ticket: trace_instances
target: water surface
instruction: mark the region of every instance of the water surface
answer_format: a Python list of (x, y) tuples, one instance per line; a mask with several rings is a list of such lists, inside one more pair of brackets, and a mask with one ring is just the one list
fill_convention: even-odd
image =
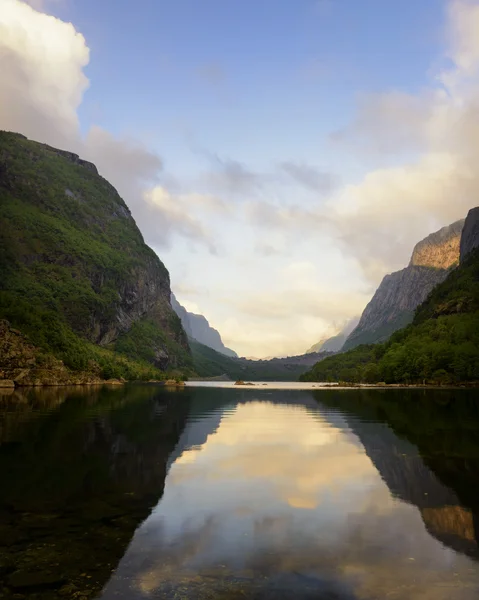
[(153, 386), (128, 386), (120, 390), (44, 391), (4, 398), (0, 420), (0, 472), (9, 485), (0, 492), (0, 514), (4, 537), (0, 565), (4, 598), (20, 594), (31, 598), (82, 597), (110, 599), (187, 598), (197, 599), (274, 598), (398, 599), (471, 600), (479, 597), (477, 476), (479, 471), (478, 409), (474, 391), (352, 390), (285, 389), (286, 385), (248, 388), (203, 384), (172, 393)]

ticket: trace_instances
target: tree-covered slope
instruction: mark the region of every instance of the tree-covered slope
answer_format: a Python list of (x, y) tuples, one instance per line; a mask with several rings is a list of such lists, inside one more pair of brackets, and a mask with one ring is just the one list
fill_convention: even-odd
[(304, 381), (384, 382), (389, 383), (446, 383), (479, 381), (479, 249), (477, 248), (462, 260), (460, 266), (451, 272), (445, 281), (437, 286), (422, 305), (417, 308), (412, 324), (394, 334), (387, 343), (372, 345), (363, 345), (342, 354), (327, 358), (317, 364), (308, 372), (301, 377)]
[(171, 308), (169, 274), (154, 252), (147, 246), (126, 205), (113, 187), (99, 175), (94, 165), (83, 161), (76, 155), (28, 140), (19, 134), (0, 132), (0, 316), (24, 333), (35, 346), (60, 359), (73, 371), (100, 367), (110, 375), (122, 375), (123, 357), (149, 365), (156, 372), (191, 366), (191, 357), (186, 335), (177, 316)]
[(189, 340), (192, 351), (195, 371), (201, 377), (214, 377), (225, 375), (234, 380), (269, 381), (294, 381), (322, 356), (326, 357), (327, 353), (316, 353), (284, 358), (277, 358), (266, 360), (250, 360), (243, 358), (233, 358), (216, 351), (209, 347), (199, 343), (195, 340)]

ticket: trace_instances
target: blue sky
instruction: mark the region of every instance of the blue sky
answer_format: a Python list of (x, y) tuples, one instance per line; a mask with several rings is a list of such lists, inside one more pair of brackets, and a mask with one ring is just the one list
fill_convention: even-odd
[(238, 354), (257, 357), (300, 353), (362, 311), (384, 274), (406, 266), (414, 244), (432, 231), (464, 216), (479, 195), (477, 186), (479, 77), (479, 0), (175, 0), (123, 1), (100, 0), (0, 0), (0, 50), (7, 59), (0, 84), (0, 128), (17, 130), (34, 139), (72, 149), (93, 161), (124, 197), (146, 239), (169, 268), (173, 289), (186, 308), (204, 314)]
[(339, 164), (345, 157), (328, 155), (328, 133), (344, 126), (352, 118), (357, 93), (393, 89), (413, 92), (425, 84), (425, 74), (440, 54), (441, 31), (443, 12), (439, 0), (395, 2), (380, 0), (258, 0), (235, 1), (213, 0), (142, 1), (138, 3), (88, 0), (67, 5), (63, 10), (88, 40), (92, 59), (86, 71), (91, 83), (80, 114), (85, 129), (94, 121), (114, 133), (133, 133), (158, 150), (170, 168), (183, 177), (204, 167), (191, 150), (196, 146), (266, 168), (272, 162), (295, 156), (310, 161)]

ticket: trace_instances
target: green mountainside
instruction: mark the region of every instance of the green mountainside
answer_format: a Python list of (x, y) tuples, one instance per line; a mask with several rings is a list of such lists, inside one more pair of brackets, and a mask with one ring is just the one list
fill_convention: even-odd
[[(479, 381), (479, 248), (475, 247), (467, 256), (461, 256), (461, 264), (449, 274), (445, 281), (438, 285), (417, 309), (412, 324), (395, 333), (386, 343), (372, 345), (362, 345), (347, 352), (324, 359), (300, 378), (305, 381), (323, 381), (407, 383), (450, 383)], [(473, 210), (467, 215), (470, 222), (473, 217)]]
[[(31, 141), (19, 134), (0, 132), (0, 317), (24, 334), (38, 351), (31, 366), (39, 367), (59, 358), (70, 371), (93, 373), (100, 378), (123, 377), (128, 379), (162, 377), (166, 371), (192, 371), (192, 359), (186, 335), (170, 304), (170, 286), (168, 270), (146, 244), (127, 206), (112, 186), (98, 174), (95, 166), (74, 154)], [(9, 374), (0, 360), (0, 371), (4, 368), (3, 378), (20, 377), (11, 364)]]

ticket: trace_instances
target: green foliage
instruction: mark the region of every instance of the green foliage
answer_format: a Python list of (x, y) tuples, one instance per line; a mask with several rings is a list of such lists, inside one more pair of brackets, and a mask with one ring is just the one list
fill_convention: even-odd
[(343, 347), (344, 351), (354, 348), (360, 345), (367, 345), (385, 341), (396, 331), (405, 327), (412, 322), (414, 316), (414, 312), (403, 310), (396, 317), (387, 323), (382, 325), (376, 329), (363, 331), (347, 339)]
[[(148, 340), (143, 343), (138, 338), (138, 330), (132, 333), (132, 341), (124, 340), (123, 356), (115, 356), (114, 349), (104, 350), (94, 345), (104, 333), (115, 325), (121, 299), (147, 269), (160, 281), (168, 281), (168, 272), (156, 255), (145, 243), (124, 202), (113, 187), (93, 170), (76, 163), (58, 151), (25, 139), (17, 134), (0, 132), (0, 316), (27, 335), (33, 344), (45, 352), (63, 360), (66, 366), (77, 371), (92, 369), (92, 360), (106, 377), (140, 378), (140, 376), (161, 378), (160, 370), (151, 365), (153, 349), (147, 346), (153, 336), (146, 325), (139, 328), (148, 334)], [(188, 352), (157, 327), (157, 335), (179, 365), (191, 363)], [(178, 333), (178, 325), (172, 317), (171, 330)]]
[(388, 342), (372, 346), (360, 346), (342, 354), (326, 358), (301, 377), (305, 381), (341, 381), (350, 382), (423, 383), (450, 384), (460, 382), (479, 381), (479, 251), (475, 251), (464, 263), (451, 273), (445, 281), (434, 289), (430, 296), (417, 310), (412, 324), (394, 334)]
[(128, 332), (120, 336), (115, 345), (116, 351), (133, 359), (139, 358), (144, 361), (155, 364), (161, 362), (161, 356), (173, 354), (176, 358), (177, 362), (177, 366), (187, 368), (191, 374), (193, 371), (193, 360), (191, 354), (186, 351), (183, 347), (173, 341), (155, 322), (150, 319), (144, 319), (134, 324)]
[(306, 366), (298, 364), (289, 364), (285, 361), (279, 359), (263, 361), (256, 361), (229, 357), (218, 352), (194, 340), (190, 339), (190, 345), (192, 352), (195, 370), (198, 375), (202, 377), (209, 377), (220, 376), (225, 374), (234, 380), (269, 381), (290, 381), (297, 380), (300, 375), (306, 370)]

